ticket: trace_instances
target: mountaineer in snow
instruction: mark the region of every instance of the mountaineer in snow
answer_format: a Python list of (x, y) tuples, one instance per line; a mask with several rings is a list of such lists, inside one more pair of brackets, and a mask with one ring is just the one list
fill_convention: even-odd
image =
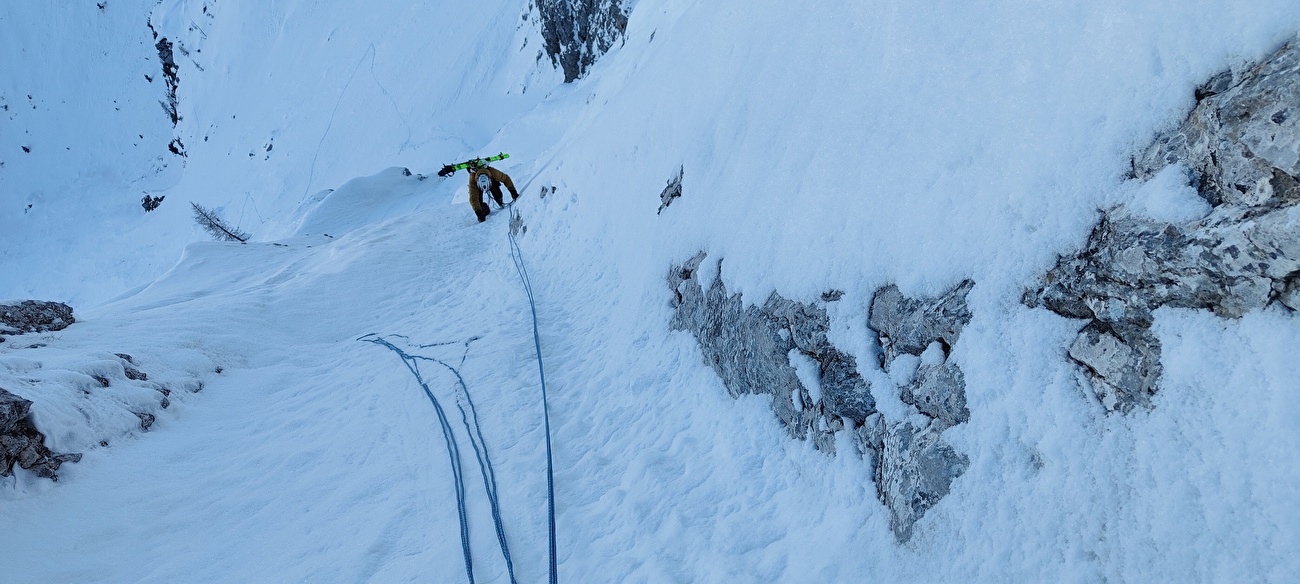
[(510, 177), (505, 173), (489, 166), (490, 162), (508, 158), (508, 154), (502, 153), (495, 156), (484, 158), (476, 158), (462, 163), (451, 165), (446, 165), (438, 172), (439, 176), (450, 176), (457, 170), (467, 170), (469, 174), (469, 201), (480, 223), (485, 221), (490, 211), (483, 199), (483, 191), (490, 191), (495, 202), (500, 206), (504, 206), (503, 195), (500, 185), (505, 185), (512, 195), (512, 202), (518, 198), (518, 193)]

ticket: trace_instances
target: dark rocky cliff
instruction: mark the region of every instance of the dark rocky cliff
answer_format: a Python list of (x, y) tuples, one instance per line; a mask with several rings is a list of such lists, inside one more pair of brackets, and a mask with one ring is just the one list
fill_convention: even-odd
[(545, 42), (545, 49), (554, 66), (563, 70), (566, 84), (583, 76), (594, 63), (621, 39), (627, 26), (629, 8), (626, 0), (536, 0), (535, 6), (540, 16), (541, 32)]

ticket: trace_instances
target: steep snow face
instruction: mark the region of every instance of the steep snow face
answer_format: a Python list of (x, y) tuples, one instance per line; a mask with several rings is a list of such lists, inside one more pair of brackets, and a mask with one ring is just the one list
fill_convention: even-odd
[[(188, 148), (185, 171), (152, 221), (171, 226), (139, 244), (73, 245), (23, 261), (52, 262), (89, 251), (97, 267), (39, 283), (76, 291), (107, 271), (105, 260), (196, 237), (179, 202), (202, 201), (255, 235), (252, 245), (197, 244), (167, 276), (98, 309), (65, 333), (71, 348), (104, 348), (123, 335), (138, 359), (160, 360), (176, 345), (195, 363), (223, 363), (227, 375), (160, 415), (151, 435), (88, 451), (82, 463), (63, 465), (58, 486), (15, 479), (0, 508), (6, 524), (48, 525), (35, 533), (1, 534), (3, 548), (53, 561), (23, 563), (17, 579), (451, 580), (460, 562), (449, 474), (427, 403), (394, 358), (354, 339), (371, 331), (408, 334), (414, 344), (480, 339), (465, 363), (468, 384), (496, 397), (480, 405), (502, 478), (507, 530), (524, 580), (541, 580), (545, 558), (544, 483), (528, 312), (504, 252), (504, 222), (473, 223), (460, 177), (418, 181), (388, 167), (424, 174), (444, 163), (505, 149), (517, 184), (552, 393), (561, 578), (609, 581), (838, 581), (869, 576), (888, 581), (1282, 581), (1297, 571), (1296, 426), (1297, 320), (1281, 311), (1255, 310), (1234, 321), (1162, 307), (1150, 332), (1162, 340), (1163, 384), (1152, 411), (1105, 417), (1066, 357), (1078, 324), (1019, 304), (1020, 294), (1063, 253), (1081, 248), (1100, 208), (1139, 196), (1123, 180), (1131, 155), (1193, 106), (1193, 89), (1227, 64), (1263, 57), (1300, 30), (1300, 16), (1287, 1), (1008, 3), (941, 9), (886, 1), (815, 5), (641, 0), (629, 16), (625, 39), (571, 85), (538, 54), (542, 37), (524, 5), (270, 2), (164, 1), (152, 22), (180, 48), (179, 132)], [(899, 545), (870, 481), (870, 462), (850, 455), (832, 457), (788, 436), (761, 398), (733, 400), (688, 333), (669, 331), (673, 312), (664, 272), (702, 249), (725, 260), (727, 290), (750, 302), (773, 294), (808, 305), (830, 288), (844, 293), (827, 307), (827, 337), (869, 383), (876, 409), (895, 422), (914, 413), (904, 376), (878, 367), (880, 348), (867, 328), (872, 292), (891, 283), (907, 298), (935, 297), (970, 278), (970, 319), (945, 361), (962, 370), (969, 420), (917, 442), (887, 444), (900, 460), (915, 449), (970, 463)], [(506, 581), (493, 562), (485, 500), (471, 499), (473, 534), (486, 581)], [(659, 212), (665, 182), (678, 177), (680, 195)], [(53, 362), (66, 347), (50, 346), (22, 359)], [(157, 551), (179, 540), (185, 548), (158, 559)], [(842, 432), (836, 453), (855, 448)]]
[(73, 302), (105, 298), (139, 283), (142, 275), (156, 275), (176, 260), (175, 243), (165, 246), (166, 252), (154, 252), (160, 233), (154, 217), (145, 215), (140, 203), (144, 193), (157, 193), (174, 182), (181, 161), (167, 150), (171, 124), (159, 103), (166, 95), (161, 67), (147, 23), (153, 0), (114, 0), (99, 8), (95, 2), (48, 4), (5, 2), (0, 11), (0, 174), (0, 298), (40, 296)]
[[(563, 78), (539, 52), (544, 42), (526, 5), (461, 1), (425, 7), (399, 2), (335, 3), (328, 7), (296, 0), (281, 0), (245, 5), (204, 0), (124, 0), (53, 8), (11, 4), (0, 7), (0, 46), (7, 57), (0, 84), (0, 112), (7, 125), (0, 135), (0, 239), (6, 273), (0, 276), (0, 298), (38, 297), (69, 301), (78, 306), (105, 301), (167, 270), (186, 242), (204, 238), (191, 219), (189, 201), (213, 208), (238, 227), (263, 240), (291, 234), (299, 205), (320, 191), (393, 165), (424, 169), (476, 154), (503, 128), (541, 101)], [(529, 121), (528, 140), (511, 140), (511, 152), (519, 156), (555, 141), (559, 120)], [(178, 76), (176, 128), (163, 106), (169, 95), (157, 41), (166, 38)], [(140, 203), (144, 194), (167, 197), (157, 210), (146, 214)], [(185, 158), (168, 151), (174, 137), (184, 146)]]

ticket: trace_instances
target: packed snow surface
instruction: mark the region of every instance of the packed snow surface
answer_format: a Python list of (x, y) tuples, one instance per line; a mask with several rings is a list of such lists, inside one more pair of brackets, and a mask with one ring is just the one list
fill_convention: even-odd
[[(1300, 573), (1300, 401), (1300, 319), (1276, 307), (1229, 321), (1200, 311), (1157, 310), (1165, 377), (1151, 411), (1105, 416), (1064, 354), (1080, 324), (1018, 303), (1024, 287), (1084, 241), (1101, 207), (1125, 202), (1158, 219), (1188, 219), (1205, 212), (1173, 168), (1145, 184), (1124, 181), (1131, 154), (1191, 109), (1194, 87), (1222, 69), (1263, 57), (1300, 31), (1293, 0), (1007, 2), (928, 7), (894, 0), (806, 3), (635, 1), (623, 41), (571, 85), (541, 55), (536, 13), (528, 4), (173, 0), (112, 0), (55, 7), (11, 1), (0, 11), (0, 297), (72, 302), (79, 323), (61, 332), (0, 342), (0, 376), (62, 366), (85, 355), (127, 352), (164, 377), (202, 377), (204, 390), (176, 398), (147, 433), (75, 412), (75, 395), (27, 395), (52, 448), (86, 452), (53, 483), (21, 473), (0, 483), (0, 557), (6, 582), (460, 581), (464, 578), (450, 469), (432, 406), (394, 353), (356, 339), (377, 332), (459, 366), (475, 400), (500, 483), (504, 523), (520, 582), (545, 581), (547, 560), (544, 440), (528, 303), (509, 257), (503, 212), (478, 225), (465, 202), (464, 176), (428, 177), (443, 164), (506, 150), (505, 170), (521, 189), (522, 249), (534, 283), (551, 403), (561, 580), (568, 582), (1038, 581), (1289, 582)], [(892, 535), (870, 468), (844, 436), (833, 458), (787, 436), (760, 396), (731, 399), (688, 334), (669, 332), (668, 267), (706, 249), (729, 289), (758, 304), (773, 291), (802, 302), (836, 289), (845, 295), (830, 307), (834, 345), (853, 354), (887, 417), (906, 413), (865, 326), (871, 291), (893, 282), (908, 296), (933, 296), (970, 277), (972, 319), (952, 353), (965, 375), (970, 421), (943, 434), (972, 464), (901, 546)], [(508, 582), (473, 459), (464, 452), (477, 581)], [(180, 123), (174, 128), (156, 103), (165, 94), (148, 22), (178, 45)], [(249, 245), (209, 242), (189, 218), (189, 201), (211, 207), (254, 236)], [(662, 186), (683, 167), (682, 197), (657, 215)], [(440, 398), (455, 403), (453, 378), (426, 372)], [(144, 193), (167, 197), (151, 214), (138, 206)], [(185, 159), (165, 149), (174, 136), (186, 144)], [(117, 431), (107, 447), (86, 437)]]

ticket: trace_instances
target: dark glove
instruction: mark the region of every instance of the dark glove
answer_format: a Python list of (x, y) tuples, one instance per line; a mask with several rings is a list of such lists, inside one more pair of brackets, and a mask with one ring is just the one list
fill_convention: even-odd
[(439, 170), (437, 174), (442, 177), (446, 177), (452, 175), (454, 172), (454, 168), (450, 165), (444, 165), (441, 170)]

